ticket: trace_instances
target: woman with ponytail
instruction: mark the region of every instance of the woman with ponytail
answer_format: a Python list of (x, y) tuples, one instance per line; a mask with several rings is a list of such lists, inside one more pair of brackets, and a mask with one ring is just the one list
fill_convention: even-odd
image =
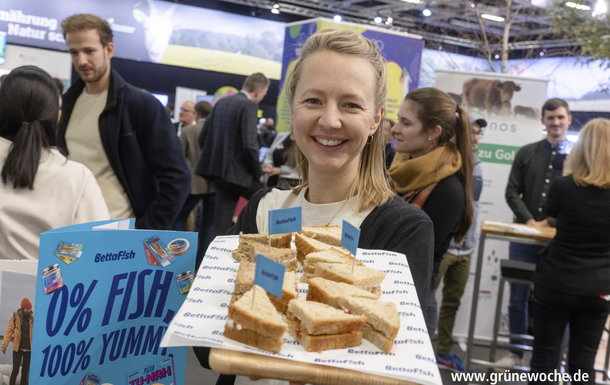
[[(472, 174), (473, 166), (471, 136), (468, 114), (463, 108), (456, 104), (448, 94), (435, 88), (421, 88), (407, 93), (398, 113), (398, 121), (391, 130), (395, 138), (395, 157), (388, 172), (395, 191), (408, 202), (426, 212), (434, 224), (434, 252), (433, 275), (437, 274), (444, 254), (453, 238), (458, 245), (463, 241), (472, 221), (473, 210), (472, 201)], [(430, 336), (434, 335), (437, 323), (435, 294), (433, 284), (429, 293), (426, 320)]]
[(54, 80), (45, 72), (36, 66), (23, 66), (14, 70), (5, 78), (0, 89), (0, 165), (1, 169), (0, 196), (0, 259), (37, 259), (40, 233), (53, 229), (74, 224), (109, 219), (108, 211), (97, 182), (90, 171), (85, 166), (68, 160), (54, 147), (56, 127), (60, 114), (60, 95)]

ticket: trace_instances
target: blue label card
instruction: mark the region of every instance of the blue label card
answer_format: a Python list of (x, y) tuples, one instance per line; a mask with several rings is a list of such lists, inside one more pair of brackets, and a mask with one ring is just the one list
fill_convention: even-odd
[(254, 284), (259, 286), (279, 298), (282, 298), (285, 267), (283, 264), (274, 261), (260, 254), (257, 254), (256, 261)]
[(348, 222), (344, 220), (342, 227), (342, 233), (341, 246), (347, 249), (355, 256), (356, 256), (358, 244), (359, 244), (359, 239), (361, 230), (355, 227)]
[(269, 235), (276, 234), (282, 234), (296, 232), (301, 232), (302, 216), (301, 206), (292, 208), (273, 210), (269, 210)]

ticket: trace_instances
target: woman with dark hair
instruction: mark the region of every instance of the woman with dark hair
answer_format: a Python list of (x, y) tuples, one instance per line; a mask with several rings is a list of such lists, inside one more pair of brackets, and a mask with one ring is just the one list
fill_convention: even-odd
[(0, 201), (0, 259), (37, 259), (40, 233), (53, 229), (74, 224), (109, 219), (109, 214), (100, 189), (92, 173), (83, 165), (66, 159), (54, 146), (56, 139), (56, 126), (60, 116), (60, 94), (54, 81), (47, 73), (35, 66), (23, 66), (12, 71), (6, 78), (0, 88), (0, 162), (1, 166)]
[[(398, 113), (398, 121), (392, 129), (395, 139), (395, 157), (389, 171), (396, 192), (408, 202), (426, 212), (434, 224), (434, 251), (433, 274), (437, 274), (444, 254), (453, 238), (458, 244), (463, 241), (472, 221), (473, 209), (472, 200), (465, 197), (472, 197), (472, 174), (473, 166), (471, 137), (468, 114), (463, 108), (456, 104), (448, 94), (435, 88), (421, 88), (407, 93)], [(429, 333), (433, 337), (436, 327), (436, 302), (434, 290), (430, 289), (426, 320)]]

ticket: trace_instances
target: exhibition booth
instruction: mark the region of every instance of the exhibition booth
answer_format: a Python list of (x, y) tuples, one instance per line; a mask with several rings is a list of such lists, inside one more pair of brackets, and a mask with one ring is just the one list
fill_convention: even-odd
[[(513, 214), (503, 197), (514, 156), (522, 146), (544, 138), (539, 109), (547, 98), (559, 97), (567, 101), (575, 118), (569, 134), (575, 142), (580, 128), (592, 117), (610, 115), (610, 96), (597, 91), (605, 70), (595, 62), (587, 63), (571, 58), (546, 58), (508, 61), (506, 75), (491, 71), (487, 60), (425, 48), (421, 37), (378, 27), (321, 19), (284, 23), (164, 1), (112, 0), (52, 0), (7, 0), (0, 2), (0, 50), (0, 76), (21, 65), (36, 65), (62, 81), (66, 91), (77, 76), (61, 32), (60, 21), (74, 13), (93, 13), (107, 20), (114, 31), (115, 56), (111, 65), (129, 83), (155, 95), (163, 105), (174, 104), (176, 118), (183, 101), (207, 101), (214, 105), (219, 99), (237, 93), (247, 75), (262, 71), (272, 82), (267, 95), (259, 105), (258, 117), (275, 117), (277, 132), (290, 131), (291, 113), (284, 88), (305, 40), (319, 30), (334, 28), (354, 30), (376, 43), (387, 62), (388, 90), (385, 116), (394, 120), (405, 94), (419, 87), (436, 87), (448, 93), (460, 104), (467, 106), (471, 120), (482, 118), (488, 122), (476, 153), (482, 162), (484, 186), (480, 202), (479, 220), (513, 222)], [(199, 322), (187, 319), (203, 292), (214, 294), (213, 305), (226, 314), (235, 267), (218, 262), (232, 251), (222, 243), (237, 247), (236, 238), (215, 240), (209, 253), (212, 257), (199, 272), (193, 271), (196, 237), (186, 233), (128, 231), (134, 223), (106, 224), (106, 231), (91, 224), (42, 234), (39, 261), (0, 261), (0, 328), (7, 324), (23, 297), (30, 298), (36, 318), (30, 382), (34, 385), (65, 383), (143, 384), (147, 374), (155, 373), (156, 384), (183, 384), (187, 349), (179, 346), (226, 346), (214, 329), (197, 330)], [(489, 238), (484, 244), (484, 250), (474, 250), (470, 276), (455, 323), (454, 338), (465, 345), (471, 321), (471, 303), (477, 304), (475, 328), (470, 333), (476, 343), (488, 344), (493, 334), (494, 316), (500, 281), (500, 261), (508, 258), (508, 247), (505, 241)], [(424, 358), (413, 357), (413, 370), (373, 369), (383, 366), (383, 358), (364, 348), (353, 354), (353, 361), (332, 355), (302, 357), (287, 350), (278, 357), (351, 370), (370, 365), (363, 372), (397, 380), (439, 385), (441, 380), (430, 344), (426, 341)], [(462, 100), (471, 81), (496, 82), (512, 90), (512, 97), (502, 105), (482, 105)], [(98, 271), (95, 265), (60, 253), (63, 243), (79, 248), (79, 257), (92, 250), (105, 250), (107, 244), (117, 243), (109, 252), (91, 256), (108, 262)], [(420, 311), (416, 320), (404, 319), (416, 331), (400, 336), (405, 341), (419, 341), (418, 330), (425, 327)], [(0, 385), (8, 384), (12, 357), (0, 354)], [(504, 290), (499, 330), (508, 331), (508, 290)], [(152, 266), (160, 266), (171, 265), (171, 274), (153, 274)], [(211, 311), (207, 321), (225, 322), (220, 313)], [(163, 261), (160, 254), (148, 241), (167, 251), (168, 261)], [(63, 284), (55, 288), (49, 279), (60, 277), (63, 270)], [(175, 323), (188, 324), (189, 333), (180, 334)], [(129, 259), (136, 252), (147, 256), (137, 263)], [(192, 282), (192, 292), (185, 291), (186, 281)], [(226, 280), (225, 287), (213, 280), (220, 277)], [(399, 360), (390, 357), (391, 364), (400, 367)], [(127, 260), (119, 269), (113, 261)], [(167, 330), (164, 346), (160, 347), (162, 337)], [(391, 290), (403, 290), (398, 283)]]

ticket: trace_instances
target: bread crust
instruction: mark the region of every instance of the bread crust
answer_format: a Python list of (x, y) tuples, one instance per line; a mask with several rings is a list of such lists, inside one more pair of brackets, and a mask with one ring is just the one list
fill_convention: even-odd
[(323, 303), (339, 309), (340, 308), (337, 302), (338, 299), (345, 295), (374, 299), (379, 298), (376, 294), (357, 288), (354, 285), (353, 288), (358, 290), (347, 292), (341, 292), (340, 287), (337, 293), (333, 293), (332, 290), (326, 290), (325, 283), (329, 282), (327, 285), (337, 284), (337, 286), (342, 286), (337, 282), (318, 277), (314, 277), (309, 280), (309, 287), (306, 299), (308, 301), (313, 301)]
[(276, 338), (267, 337), (248, 329), (237, 330), (235, 327), (231, 329), (225, 323), (225, 327), (223, 335), (228, 338), (244, 344), (275, 353), (279, 353), (280, 352), (284, 342), (282, 337)]
[[(350, 315), (324, 304), (318, 303), (315, 305), (309, 301), (310, 305), (303, 307), (307, 302), (305, 301), (294, 300), (289, 303), (288, 308), (289, 312), (299, 320), (303, 328), (307, 329), (308, 334), (313, 335), (340, 334), (350, 333), (359, 330), (366, 323), (366, 316)], [(325, 314), (322, 316), (316, 316), (316, 311), (321, 311)]]
[(361, 344), (362, 334), (360, 330), (349, 333), (324, 335), (312, 335), (304, 328), (302, 328), (300, 321), (292, 313), (288, 312), (287, 314), (288, 330), (289, 334), (302, 345), (305, 350), (309, 352), (320, 352), (326, 350), (342, 349), (346, 348), (359, 346)]
[(363, 337), (381, 350), (387, 354), (391, 352), (393, 345), (394, 340), (386, 337), (380, 332), (376, 330), (368, 324), (365, 324), (361, 329)]

